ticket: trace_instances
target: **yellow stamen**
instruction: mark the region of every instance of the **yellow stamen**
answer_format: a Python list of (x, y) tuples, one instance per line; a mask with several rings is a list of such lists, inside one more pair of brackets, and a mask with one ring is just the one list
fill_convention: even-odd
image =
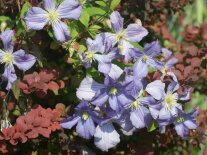
[(116, 95), (118, 91), (115, 87), (112, 87), (110, 90), (110, 94), (112, 95)]
[(89, 117), (88, 113), (87, 112), (83, 112), (82, 114), (82, 118), (83, 120), (87, 120)]
[(118, 41), (122, 40), (125, 36), (124, 30), (122, 30), (116, 34), (116, 40)]
[(142, 58), (143, 61), (146, 62), (148, 58), (145, 54)]
[(138, 98), (137, 100), (133, 102), (129, 105), (129, 109), (130, 108), (133, 110), (135, 110), (139, 107), (141, 103), (140, 102)]
[(184, 118), (180, 116), (178, 118), (177, 116), (176, 122), (180, 123), (184, 122)]
[(94, 52), (89, 51), (87, 52), (86, 53), (86, 60), (92, 62), (92, 61), (94, 58)]
[(169, 109), (174, 105), (177, 103), (178, 97), (176, 93), (172, 94), (169, 94), (165, 95), (164, 100), (165, 106), (168, 110)]
[(48, 13), (48, 18), (50, 23), (52, 23), (57, 20), (59, 20), (59, 16), (57, 11), (52, 11)]
[(13, 57), (12, 53), (8, 52), (4, 52), (2, 57), (0, 61), (2, 63), (6, 63), (4, 64), (8, 65), (13, 63)]

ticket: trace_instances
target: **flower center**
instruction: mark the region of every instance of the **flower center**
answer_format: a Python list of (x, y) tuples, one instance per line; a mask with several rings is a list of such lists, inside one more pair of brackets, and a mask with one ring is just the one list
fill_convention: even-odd
[(112, 95), (116, 95), (118, 91), (115, 87), (112, 87), (110, 90), (110, 94)]
[(177, 116), (176, 122), (180, 123), (184, 122), (184, 117), (179, 116), (178, 118)]
[(48, 14), (48, 18), (50, 22), (51, 23), (59, 19), (59, 16), (57, 11), (50, 11)]
[(86, 60), (91, 62), (93, 60), (94, 56), (94, 52), (90, 51), (88, 52), (86, 52)]
[(4, 53), (0, 61), (2, 63), (8, 64), (6, 65), (12, 64), (13, 60), (13, 56), (12, 53), (8, 52), (4, 52)]
[(166, 75), (167, 73), (167, 68), (162, 68), (164, 69), (161, 69), (162, 74)]
[(137, 100), (133, 102), (129, 105), (129, 109), (130, 108), (133, 110), (135, 110), (139, 107), (141, 103), (140, 102), (138, 98)]
[(123, 39), (125, 35), (124, 30), (122, 30), (116, 34), (116, 40), (119, 41)]
[(164, 99), (165, 105), (165, 107), (169, 109), (170, 108), (177, 103), (178, 97), (176, 93), (172, 94), (169, 94), (165, 95)]
[(82, 118), (83, 120), (87, 120), (89, 117), (88, 113), (87, 112), (83, 112), (82, 114)]
[(148, 58), (148, 56), (144, 55), (142, 58), (143, 61), (146, 62)]

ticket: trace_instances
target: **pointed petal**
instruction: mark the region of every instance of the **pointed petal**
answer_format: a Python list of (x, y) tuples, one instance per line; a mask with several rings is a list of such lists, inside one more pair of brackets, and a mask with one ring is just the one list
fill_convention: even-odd
[(101, 106), (107, 101), (109, 97), (106, 89), (101, 89), (97, 91), (95, 96), (94, 97), (92, 101), (92, 105), (93, 104), (97, 106)]
[(114, 64), (112, 64), (111, 67), (109, 74), (108, 74), (112, 79), (116, 80), (122, 75), (123, 71), (120, 67)]
[(76, 127), (76, 131), (80, 137), (87, 139), (90, 139), (91, 137), (90, 131), (89, 130), (91, 129), (87, 128), (88, 126), (88, 122), (86, 122), (90, 119), (88, 119), (85, 121), (82, 120), (78, 121), (78, 123)]
[(42, 9), (38, 7), (31, 7), (28, 11), (25, 18), (24, 19), (24, 20), (26, 24), (27, 29), (30, 30), (30, 29), (35, 30), (39, 30), (43, 29), (43, 28), (48, 22), (48, 13)]
[(144, 48), (144, 53), (147, 55), (151, 57), (155, 57), (156, 56), (161, 52), (161, 48), (159, 42), (158, 41), (154, 41), (150, 43), (145, 45)]
[(120, 141), (120, 136), (114, 128), (114, 127), (111, 123), (107, 123), (107, 124), (100, 126), (98, 126), (96, 127), (96, 131), (94, 137), (94, 142), (97, 147), (103, 151), (108, 151), (108, 149), (115, 147)]
[(7, 90), (11, 89), (13, 83), (17, 78), (17, 77), (15, 73), (14, 66), (12, 65), (8, 65), (10, 66), (6, 66), (4, 72), (2, 76), (8, 80), (8, 83), (6, 88)]
[(29, 69), (35, 64), (36, 60), (36, 59), (33, 55), (29, 54), (25, 54), (25, 51), (23, 50), (19, 50), (13, 53), (14, 58), (14, 62), (13, 62), (19, 69), (23, 71), (27, 71)]
[(109, 99), (109, 104), (110, 106), (113, 110), (118, 111), (119, 109), (119, 104), (117, 98), (117, 96), (110, 96)]
[(76, 123), (77, 125), (77, 123), (81, 118), (78, 116), (74, 117), (70, 117), (60, 122), (61, 127), (67, 129), (71, 129)]
[(107, 56), (109, 55), (106, 55), (94, 54), (94, 58), (98, 61), (98, 70), (103, 73), (108, 74), (110, 72), (111, 68), (111, 61), (109, 57)]
[(167, 92), (168, 93), (172, 93), (178, 90), (179, 86), (178, 82), (172, 81), (174, 82), (172, 82), (168, 85)]
[(132, 56), (131, 58), (131, 53), (130, 53), (132, 48), (134, 47), (127, 41), (123, 40), (121, 42), (120, 40), (118, 47), (121, 55), (125, 56), (124, 57), (125, 62), (128, 63), (130, 60), (131, 62)]
[(126, 39), (132, 42), (138, 42), (142, 40), (148, 33), (148, 32), (144, 27), (140, 26), (137, 24), (131, 24), (126, 28), (125, 32), (126, 36)]
[(141, 58), (143, 56), (143, 52), (140, 51), (136, 48), (132, 48), (131, 47), (130, 52), (131, 57), (135, 59), (136, 58)]
[(195, 121), (189, 120), (187, 120), (182, 123), (189, 129), (196, 129), (198, 126)]
[(13, 52), (13, 45), (14, 47), (12, 39), (14, 35), (14, 32), (11, 30), (7, 30), (3, 32), (0, 34), (1, 41), (2, 39), (4, 49), (9, 52)]
[(146, 62), (150, 67), (155, 68), (159, 70), (161, 70), (164, 66), (161, 62), (151, 59), (153, 58), (148, 58)]
[(65, 0), (59, 5), (57, 10), (60, 17), (62, 18), (71, 19), (78, 20), (81, 15), (82, 11), (82, 7), (81, 7), (80, 3), (79, 3), (75, 0)]
[(67, 26), (64, 22), (60, 21), (54, 21), (56, 22), (52, 23), (52, 27), (54, 32), (55, 37), (58, 41), (63, 42), (68, 41), (70, 38), (70, 32)]
[(111, 24), (115, 32), (119, 32), (121, 29), (122, 31), (124, 20), (119, 13), (120, 12), (115, 11), (111, 14), (110, 18)]
[(143, 59), (138, 59), (134, 65), (133, 67), (134, 79), (136, 80), (141, 79), (147, 76), (148, 72), (148, 68), (146, 63), (141, 60)]
[(82, 99), (90, 101), (95, 95), (97, 91), (101, 89), (102, 88), (104, 88), (104, 85), (102, 84), (100, 84), (93, 80), (92, 78), (87, 77), (83, 79), (78, 89), (77, 90), (76, 94), (79, 99), (82, 100)]
[(144, 116), (145, 115), (142, 110), (138, 109), (139, 110), (133, 111), (130, 113), (130, 119), (134, 127), (138, 128), (139, 129), (143, 128), (147, 125), (145, 125)]
[(120, 103), (124, 106), (128, 104), (133, 102), (134, 100), (134, 98), (127, 94), (123, 92), (121, 94), (117, 96), (117, 98), (119, 102)]
[(182, 95), (179, 95), (179, 100), (185, 101), (190, 99), (190, 95), (191, 89), (190, 87), (188, 88), (186, 88)]
[(165, 87), (165, 83), (164, 83), (160, 80), (156, 80), (152, 82), (147, 85), (146, 90), (149, 94), (157, 100), (160, 100), (163, 96), (165, 93), (164, 91)]
[(54, 0), (44, 0), (43, 2), (44, 8), (48, 11), (52, 11), (56, 9), (56, 1)]
[(165, 65), (169, 68), (172, 68), (177, 62), (178, 64), (178, 59), (176, 58), (172, 58), (168, 60)]
[(95, 52), (101, 52), (103, 47), (103, 38), (99, 35), (93, 40), (90, 38), (89, 37), (86, 41), (86, 43), (88, 50), (89, 51), (97, 53)]
[(161, 50), (163, 55), (165, 59), (167, 59), (172, 55), (172, 51), (171, 51), (166, 48), (162, 48)]
[(175, 129), (178, 135), (182, 137), (185, 137), (187, 134), (183, 125), (184, 124), (176, 124), (175, 127)]

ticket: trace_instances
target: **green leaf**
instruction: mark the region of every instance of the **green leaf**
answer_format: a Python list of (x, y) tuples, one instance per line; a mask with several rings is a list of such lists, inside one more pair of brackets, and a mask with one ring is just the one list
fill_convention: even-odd
[(112, 0), (110, 8), (113, 10), (114, 10), (116, 6), (120, 3), (121, 0)]
[(20, 89), (18, 85), (19, 80), (17, 80), (13, 83), (12, 87), (12, 91), (14, 95), (14, 97), (17, 99), (15, 100), (19, 100), (20, 93)]
[(79, 34), (79, 27), (77, 21), (72, 21), (72, 23), (71, 21), (69, 25), (70, 35), (73, 39), (74, 38)]
[(156, 129), (158, 126), (157, 122), (154, 120), (152, 122), (151, 120), (149, 127), (147, 129), (148, 132), (152, 132), (152, 131), (156, 130)]
[(99, 31), (100, 28), (101, 30), (101, 27), (97, 25), (93, 25), (89, 27), (88, 31), (92, 38), (93, 37), (94, 38)]
[(20, 18), (24, 18), (27, 11), (31, 6), (29, 2), (28, 2), (24, 3), (24, 4), (20, 13)]
[(88, 7), (90, 8), (86, 8), (86, 10), (90, 16), (102, 15), (106, 14), (106, 11), (104, 9), (96, 7)]
[(82, 14), (79, 20), (80, 20), (81, 23), (86, 27), (88, 27), (89, 26), (90, 16), (86, 10), (83, 10)]
[(102, 1), (96, 1), (95, 3), (101, 6), (105, 7), (106, 6), (106, 2)]

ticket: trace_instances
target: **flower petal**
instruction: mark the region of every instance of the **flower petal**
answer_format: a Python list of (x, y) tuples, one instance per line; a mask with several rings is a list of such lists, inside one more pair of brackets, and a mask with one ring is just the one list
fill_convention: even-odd
[(77, 125), (77, 123), (81, 118), (78, 116), (74, 117), (70, 117), (60, 122), (61, 127), (67, 129), (71, 129), (76, 123)]
[(160, 100), (163, 96), (165, 93), (164, 91), (165, 87), (165, 83), (164, 83), (160, 80), (156, 80), (152, 82), (147, 85), (146, 90), (149, 94), (157, 100)]
[(175, 129), (178, 135), (182, 137), (186, 137), (187, 134), (185, 129), (183, 125), (184, 124), (176, 124), (175, 127)]
[(124, 59), (127, 64), (130, 60), (131, 62), (132, 56), (131, 58), (131, 53), (130, 53), (132, 48), (134, 47), (127, 41), (123, 40), (122, 39), (119, 43), (118, 47), (119, 47), (120, 54), (124, 56)]
[(117, 96), (110, 96), (109, 99), (109, 104), (112, 109), (116, 111), (120, 110), (119, 109), (119, 105), (118, 101)]
[(102, 88), (104, 88), (104, 85), (102, 84), (100, 84), (93, 80), (92, 78), (87, 77), (83, 79), (78, 89), (77, 90), (76, 94), (79, 99), (82, 100), (82, 99), (89, 100), (89, 101), (95, 96), (96, 92)]
[(7, 30), (3, 32), (0, 34), (0, 37), (3, 43), (4, 49), (9, 52), (13, 52), (13, 45), (14, 47), (12, 39), (14, 35), (14, 32), (11, 30)]
[(27, 71), (29, 69), (35, 64), (36, 60), (36, 59), (33, 55), (29, 54), (25, 54), (25, 51), (23, 50), (19, 50), (13, 53), (14, 58), (14, 62), (13, 62), (19, 69), (23, 71)]
[(144, 53), (147, 55), (151, 57), (155, 57), (156, 56), (161, 52), (161, 48), (159, 42), (158, 41), (154, 41), (150, 43), (145, 45), (144, 48)]
[(56, 1), (54, 0), (43, 0), (43, 3), (44, 7), (47, 11), (51, 11), (55, 10), (56, 6)]
[(8, 83), (6, 88), (7, 90), (11, 89), (13, 83), (17, 78), (16, 74), (15, 73), (14, 66), (12, 65), (8, 65), (10, 66), (6, 66), (3, 74), (1, 75), (8, 80)]
[(145, 37), (148, 33), (148, 32), (144, 27), (140, 26), (137, 24), (131, 24), (126, 28), (125, 32), (126, 36), (126, 39), (132, 42), (138, 42), (142, 40), (144, 36)]
[(54, 32), (55, 37), (58, 41), (63, 42), (68, 41), (70, 38), (70, 32), (67, 26), (64, 22), (60, 21), (56, 21), (52, 23), (52, 27)]
[(147, 76), (148, 72), (148, 68), (146, 63), (141, 60), (143, 59), (138, 59), (136, 63), (134, 64), (133, 69), (134, 76), (135, 80), (141, 79)]
[(119, 32), (121, 29), (122, 31), (124, 20), (121, 16), (119, 12), (115, 11), (111, 14), (110, 18), (111, 24), (115, 32)]
[(90, 38), (89, 37), (86, 41), (86, 43), (88, 50), (89, 51), (94, 52), (97, 53), (95, 52), (99, 52), (103, 51), (102, 48), (104, 47), (103, 44), (103, 38), (99, 35), (93, 40)]
[(30, 29), (35, 30), (39, 30), (43, 29), (43, 28), (48, 22), (48, 13), (44, 10), (38, 7), (31, 7), (28, 11), (25, 18), (24, 19), (24, 20), (26, 24), (27, 29), (30, 30)]
[[(89, 118), (85, 121), (83, 120), (79, 121), (76, 127), (76, 130), (79, 136), (86, 139), (90, 139), (92, 137), (91, 132), (93, 132), (94, 130), (95, 133), (95, 126), (92, 120), (92, 123), (91, 120)], [(93, 131), (89, 131), (92, 129)]]
[(96, 128), (96, 131), (94, 137), (94, 142), (97, 147), (103, 151), (108, 151), (108, 149), (115, 147), (120, 141), (120, 136), (116, 130), (115, 130), (113, 125), (110, 123), (108, 123), (101, 126), (97, 126)]
[(120, 67), (114, 64), (112, 64), (111, 67), (110, 72), (108, 74), (112, 79), (116, 80), (122, 75), (123, 71)]
[(81, 3), (79, 3), (75, 0), (65, 0), (59, 5), (57, 10), (60, 17), (62, 18), (73, 19), (78, 20), (82, 12), (82, 8), (80, 4)]
[(92, 101), (92, 105), (93, 104), (97, 106), (101, 106), (107, 101), (109, 97), (106, 89), (100, 89), (100, 90), (96, 92), (96, 94), (93, 99)]

